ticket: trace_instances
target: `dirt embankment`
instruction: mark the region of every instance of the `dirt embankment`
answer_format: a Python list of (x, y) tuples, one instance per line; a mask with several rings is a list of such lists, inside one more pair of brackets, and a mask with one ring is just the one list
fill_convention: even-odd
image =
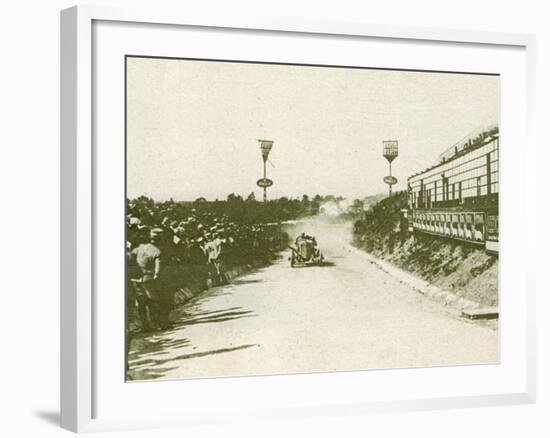
[(444, 290), (452, 292), (460, 297), (488, 306), (498, 306), (498, 257), (486, 253), (484, 248), (450, 239), (418, 233), (411, 235), (400, 228), (400, 208), (406, 208), (406, 193), (401, 192), (380, 202), (367, 212), (364, 219), (357, 221), (354, 226), (353, 242), (356, 247), (363, 249), (369, 253), (414, 274)]

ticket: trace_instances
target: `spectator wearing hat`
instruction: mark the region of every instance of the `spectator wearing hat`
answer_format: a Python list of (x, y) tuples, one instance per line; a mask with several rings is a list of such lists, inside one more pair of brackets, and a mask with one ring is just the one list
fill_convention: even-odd
[(141, 322), (143, 331), (147, 331), (151, 329), (152, 316), (151, 314), (152, 306), (151, 306), (154, 295), (154, 281), (159, 278), (161, 266), (160, 262), (161, 252), (157, 245), (158, 239), (162, 230), (157, 228), (150, 230), (149, 242), (141, 244), (131, 251), (130, 256), (131, 261), (135, 261), (141, 275), (134, 281), (135, 303)]
[(202, 236), (198, 236), (190, 240), (189, 255), (189, 259), (191, 267), (192, 275), (189, 279), (192, 283), (198, 285), (201, 279), (202, 275), (204, 275), (206, 270), (206, 264), (207, 260), (206, 253), (204, 247), (204, 239)]
[(216, 273), (216, 280), (217, 284), (223, 285), (228, 284), (228, 281), (224, 271), (224, 246), (226, 242), (226, 239), (222, 238), (221, 229), (213, 234), (213, 238), (212, 245), (214, 248), (214, 252), (213, 263), (215, 267)]
[(209, 265), (212, 276), (215, 284), (224, 284), (225, 280), (223, 277), (221, 264), (222, 260), (221, 255), (221, 249), (222, 241), (219, 237), (218, 232), (213, 232), (212, 234), (208, 233), (209, 241), (205, 244), (205, 248), (207, 256), (207, 261)]
[(157, 279), (160, 274), (160, 260), (161, 252), (157, 245), (160, 237), (162, 233), (162, 229), (158, 228), (154, 228), (150, 230), (150, 237), (149, 242), (140, 244), (139, 246), (132, 251), (132, 253), (135, 257), (137, 265), (140, 267), (142, 275), (142, 279), (146, 282)]

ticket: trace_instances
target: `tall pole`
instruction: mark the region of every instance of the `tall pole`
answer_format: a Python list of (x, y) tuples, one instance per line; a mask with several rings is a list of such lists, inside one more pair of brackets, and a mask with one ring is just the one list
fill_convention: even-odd
[(389, 190), (389, 196), (392, 197), (392, 186), (397, 183), (397, 179), (392, 176), (392, 162), (398, 155), (398, 140), (388, 140), (383, 142), (383, 155), (387, 160), (389, 164), (389, 175), (383, 178), (383, 181), (388, 184)]
[(263, 178), (257, 181), (257, 185), (263, 188), (263, 200), (265, 204), (267, 201), (267, 188), (273, 185), (273, 181), (267, 179), (266, 170), (266, 163), (270, 152), (273, 146), (273, 140), (263, 140), (261, 139), (259, 140), (263, 163)]
[[(389, 188), (389, 195), (391, 198), (392, 194), (392, 184), (388, 184)], [(392, 176), (391, 163), (391, 161), (389, 161), (389, 176)]]
[[(267, 187), (264, 186), (263, 189), (263, 201), (264, 203), (267, 202)], [(264, 160), (263, 163), (263, 175), (264, 181), (266, 178), (266, 160)]]

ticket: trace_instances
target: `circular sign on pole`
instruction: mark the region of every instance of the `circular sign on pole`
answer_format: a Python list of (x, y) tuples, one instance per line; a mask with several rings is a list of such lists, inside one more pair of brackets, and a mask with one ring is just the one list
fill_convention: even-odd
[(273, 185), (273, 181), (267, 178), (262, 178), (257, 181), (257, 185), (260, 187), (264, 187), (263, 188), (272, 186)]
[(396, 177), (389, 175), (391, 176), (385, 176), (383, 179), (384, 182), (389, 185), (395, 185), (398, 181)]

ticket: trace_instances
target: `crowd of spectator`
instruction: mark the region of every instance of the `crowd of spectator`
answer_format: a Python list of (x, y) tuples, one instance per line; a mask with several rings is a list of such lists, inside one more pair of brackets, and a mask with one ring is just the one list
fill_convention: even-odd
[(218, 203), (217, 208), (204, 202), (189, 205), (172, 201), (159, 203), (145, 197), (127, 201), (126, 233), (128, 296), (128, 304), (131, 308), (129, 313), (137, 313), (142, 330), (167, 327), (169, 323), (169, 313), (173, 305), (175, 292), (183, 288), (197, 290), (228, 283), (226, 272), (233, 267), (249, 264), (256, 260), (268, 258), (275, 252), (285, 247), (289, 238), (277, 223), (252, 223), (249, 218), (248, 223), (239, 223), (231, 219)]

